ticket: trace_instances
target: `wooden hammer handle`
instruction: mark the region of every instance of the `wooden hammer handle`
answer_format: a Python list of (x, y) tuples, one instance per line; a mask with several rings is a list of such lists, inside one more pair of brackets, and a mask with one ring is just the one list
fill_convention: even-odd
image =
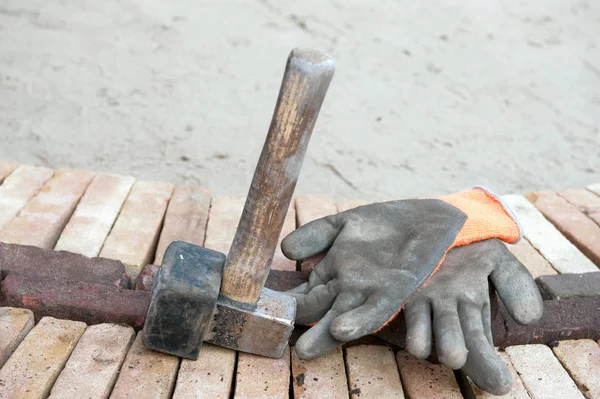
[(303, 49), (294, 49), (289, 55), (279, 94), (270, 127), (255, 172), (232, 246), (229, 252), (225, 265), (221, 288), (221, 294), (230, 299), (249, 304), (256, 304), (270, 269), (271, 263), (300, 171), (311, 134), (335, 70), (335, 60), (319, 51)]

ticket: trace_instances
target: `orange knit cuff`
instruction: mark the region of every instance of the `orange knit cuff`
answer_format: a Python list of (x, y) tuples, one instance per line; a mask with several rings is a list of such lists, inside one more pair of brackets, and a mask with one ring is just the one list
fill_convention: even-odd
[(522, 229), (514, 213), (502, 201), (499, 197), (487, 189), (479, 186), (466, 191), (437, 198), (461, 210), (467, 215), (467, 219), (451, 247), (451, 248), (470, 244), (475, 242), (493, 238), (498, 238), (505, 242), (512, 244), (516, 243), (522, 238)]

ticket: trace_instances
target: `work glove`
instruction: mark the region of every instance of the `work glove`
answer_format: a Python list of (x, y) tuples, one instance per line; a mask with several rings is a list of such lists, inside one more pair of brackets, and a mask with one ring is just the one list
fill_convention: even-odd
[(362, 206), (310, 222), (287, 235), (281, 243), (282, 252), (291, 260), (300, 260), (327, 251), (325, 256), (310, 273), (308, 282), (288, 291), (297, 301), (296, 324), (313, 326), (297, 340), (295, 350), (301, 359), (313, 359), (329, 352), (347, 342), (378, 331), (396, 316), (414, 293), (426, 284), (442, 263), (448, 251), (452, 248), (495, 237), (509, 243), (516, 243), (521, 237), (521, 230), (514, 216), (494, 194), (483, 188), (477, 187), (470, 190), (438, 198), (399, 200)]
[(406, 350), (415, 357), (424, 359), (430, 356), (434, 336), (437, 356), (439, 362), (452, 369), (461, 369), (480, 388), (495, 395), (507, 394), (512, 387), (512, 377), (506, 365), (495, 352), (492, 336), (490, 301), (490, 282), (510, 314), (518, 323), (529, 324), (540, 319), (543, 312), (543, 301), (531, 275), (499, 239), (490, 239), (450, 250), (438, 272), (409, 300), (404, 309), (407, 330), (406, 339)]

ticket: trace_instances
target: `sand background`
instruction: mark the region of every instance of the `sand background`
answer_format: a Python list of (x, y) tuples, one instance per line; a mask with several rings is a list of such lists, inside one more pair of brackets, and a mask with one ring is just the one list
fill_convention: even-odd
[(313, 47), (326, 51), (336, 59), (337, 70), (311, 140), (296, 192), (372, 200), (443, 194), (482, 184), (502, 193), (583, 186), (600, 181), (600, 1), (539, 0), (341, 1), (258, 0), (254, 1), (130, 0), (0, 0), (0, 158), (50, 167), (76, 167), (173, 182), (208, 185), (215, 195), (245, 195), (269, 125), (287, 55), (294, 46)]

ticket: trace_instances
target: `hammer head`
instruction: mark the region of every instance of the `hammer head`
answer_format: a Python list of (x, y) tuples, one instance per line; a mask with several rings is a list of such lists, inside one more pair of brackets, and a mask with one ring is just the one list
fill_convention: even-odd
[(219, 252), (176, 240), (167, 249), (160, 269), (155, 278), (149, 307), (143, 332), (143, 343), (149, 349), (178, 356), (184, 358), (196, 360), (203, 341), (240, 351), (269, 357), (282, 358), (293, 329), (296, 310), (295, 298), (264, 288), (255, 306), (231, 300), (219, 294), (226, 255)]

